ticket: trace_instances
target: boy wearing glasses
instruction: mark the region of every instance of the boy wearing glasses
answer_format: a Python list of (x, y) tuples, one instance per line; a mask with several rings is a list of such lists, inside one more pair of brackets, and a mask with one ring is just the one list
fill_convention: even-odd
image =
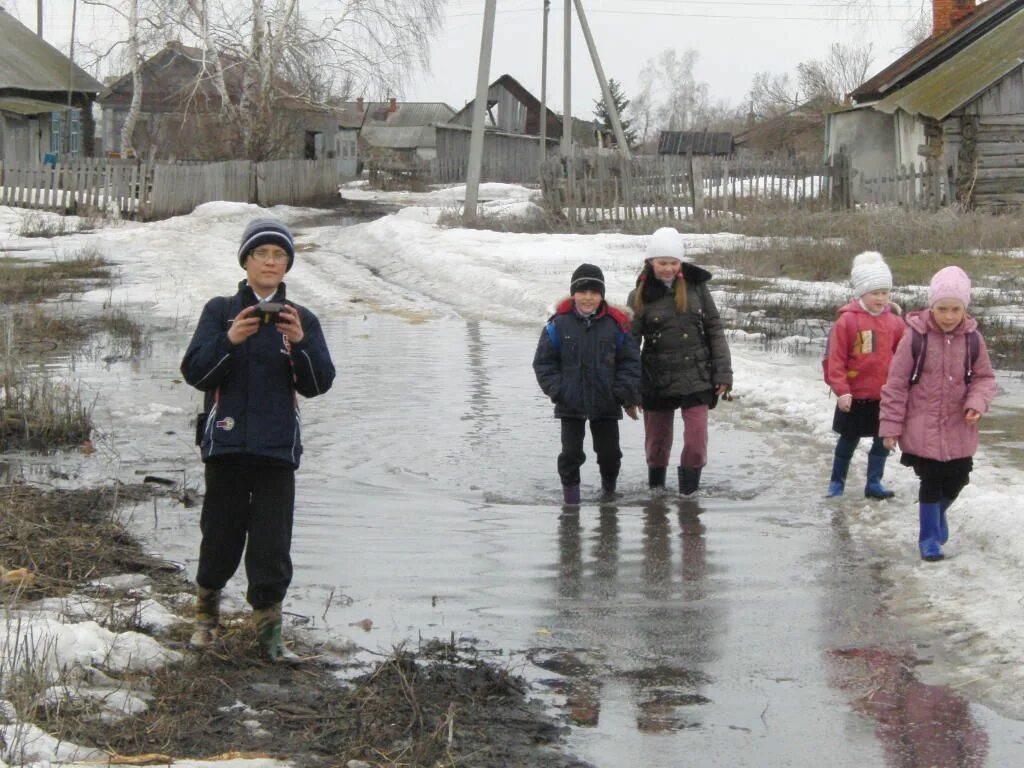
[(247, 224), (237, 256), (246, 276), (233, 296), (212, 298), (205, 306), (180, 367), (186, 382), (204, 392), (204, 414), (196, 434), (205, 466), (206, 491), (200, 521), (202, 535), (197, 576), (196, 628), (190, 643), (198, 648), (209, 645), (218, 634), (220, 591), (235, 572), (244, 554), (248, 584), (247, 599), (253, 609), (260, 651), (268, 659), (277, 660), (286, 654), (281, 638), (281, 606), (292, 576), (290, 549), (294, 504), (294, 477), (302, 451), (297, 393), (309, 398), (325, 393), (332, 385), (335, 372), (319, 322), (313, 312), (286, 299), (283, 278), (295, 261), (294, 238), (282, 221), (260, 217)]

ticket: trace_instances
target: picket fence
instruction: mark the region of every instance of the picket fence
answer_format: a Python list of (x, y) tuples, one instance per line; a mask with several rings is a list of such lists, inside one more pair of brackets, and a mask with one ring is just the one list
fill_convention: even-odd
[(847, 208), (852, 204), (849, 166), (844, 155), (829, 164), (781, 163), (760, 163), (686, 156), (639, 156), (629, 159), (607, 154), (574, 156), (571, 166), (564, 158), (553, 158), (542, 169), (541, 184), (546, 204), (576, 222), (606, 222), (620, 224), (647, 219), (687, 219), (743, 213), (765, 206), (783, 206)]
[(218, 200), (257, 203), (262, 206), (313, 204), (336, 200), (340, 179), (335, 161), (279, 160), (256, 163), (244, 160), (206, 163), (175, 163), (147, 164), (101, 159), (85, 159), (52, 166), (16, 166), (0, 163), (0, 205), (51, 211), (63, 214), (102, 214), (142, 220), (156, 220), (187, 213), (202, 203)]
[(951, 185), (947, 174), (942, 171), (937, 163), (930, 166), (922, 161), (916, 169), (913, 165), (901, 165), (890, 174), (861, 179), (858, 198), (863, 202), (879, 205), (895, 205), (913, 210), (935, 210), (950, 203), (951, 197), (950, 193)]

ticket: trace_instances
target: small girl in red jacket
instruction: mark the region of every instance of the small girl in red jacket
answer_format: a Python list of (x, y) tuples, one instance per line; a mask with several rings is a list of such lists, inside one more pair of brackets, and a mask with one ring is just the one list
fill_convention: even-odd
[(893, 354), (904, 332), (905, 327), (896, 305), (891, 303), (892, 274), (880, 253), (865, 251), (854, 258), (851, 274), (854, 298), (839, 310), (837, 319), (831, 329), (825, 366), (825, 379), (838, 399), (833, 419), (833, 430), (839, 434), (836, 446), (827, 497), (842, 496), (851, 459), (861, 437), (873, 437), (873, 442), (868, 455), (867, 478), (864, 493), (867, 498), (886, 499), (895, 495), (881, 483), (889, 450), (884, 447), (878, 433), (881, 390), (886, 381)]
[(920, 479), (919, 502), (919, 549), (922, 560), (935, 561), (943, 559), (942, 545), (949, 539), (946, 512), (968, 481), (978, 443), (978, 421), (990, 406), (997, 387), (989, 355), (975, 321), (966, 311), (970, 298), (971, 282), (964, 270), (951, 265), (934, 274), (929, 289), (929, 309), (909, 313), (907, 323), (909, 330), (898, 347), (882, 395), (879, 433), (888, 449), (899, 443), (902, 453), (901, 464), (912, 467)]

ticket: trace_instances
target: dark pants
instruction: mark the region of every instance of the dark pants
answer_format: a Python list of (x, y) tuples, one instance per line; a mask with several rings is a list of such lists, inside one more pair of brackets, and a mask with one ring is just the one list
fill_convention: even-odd
[(290, 467), (239, 461), (235, 462), (208, 462), (205, 466), (206, 491), (200, 521), (202, 536), (196, 584), (207, 589), (221, 589), (237, 570), (244, 550), (246, 575), (248, 581), (247, 600), (254, 609), (265, 608), (282, 602), (292, 577), (290, 550), (294, 505), (294, 469)]
[[(562, 450), (559, 455), (557, 465), (562, 485), (580, 485), (580, 468), (586, 459), (583, 449), (586, 423), (584, 419), (562, 418), (561, 423), (561, 438)], [(617, 479), (620, 468), (622, 455), (619, 444), (619, 423), (617, 419), (590, 420), (593, 449), (596, 454), (602, 480), (613, 481)]]

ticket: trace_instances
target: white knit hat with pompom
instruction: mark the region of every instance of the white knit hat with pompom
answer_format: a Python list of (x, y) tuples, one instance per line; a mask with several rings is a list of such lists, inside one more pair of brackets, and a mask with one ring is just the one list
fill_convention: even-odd
[(893, 285), (892, 274), (882, 255), (877, 252), (869, 251), (859, 254), (854, 258), (851, 273), (851, 281), (854, 297), (860, 297), (867, 293), (878, 290), (891, 290)]

